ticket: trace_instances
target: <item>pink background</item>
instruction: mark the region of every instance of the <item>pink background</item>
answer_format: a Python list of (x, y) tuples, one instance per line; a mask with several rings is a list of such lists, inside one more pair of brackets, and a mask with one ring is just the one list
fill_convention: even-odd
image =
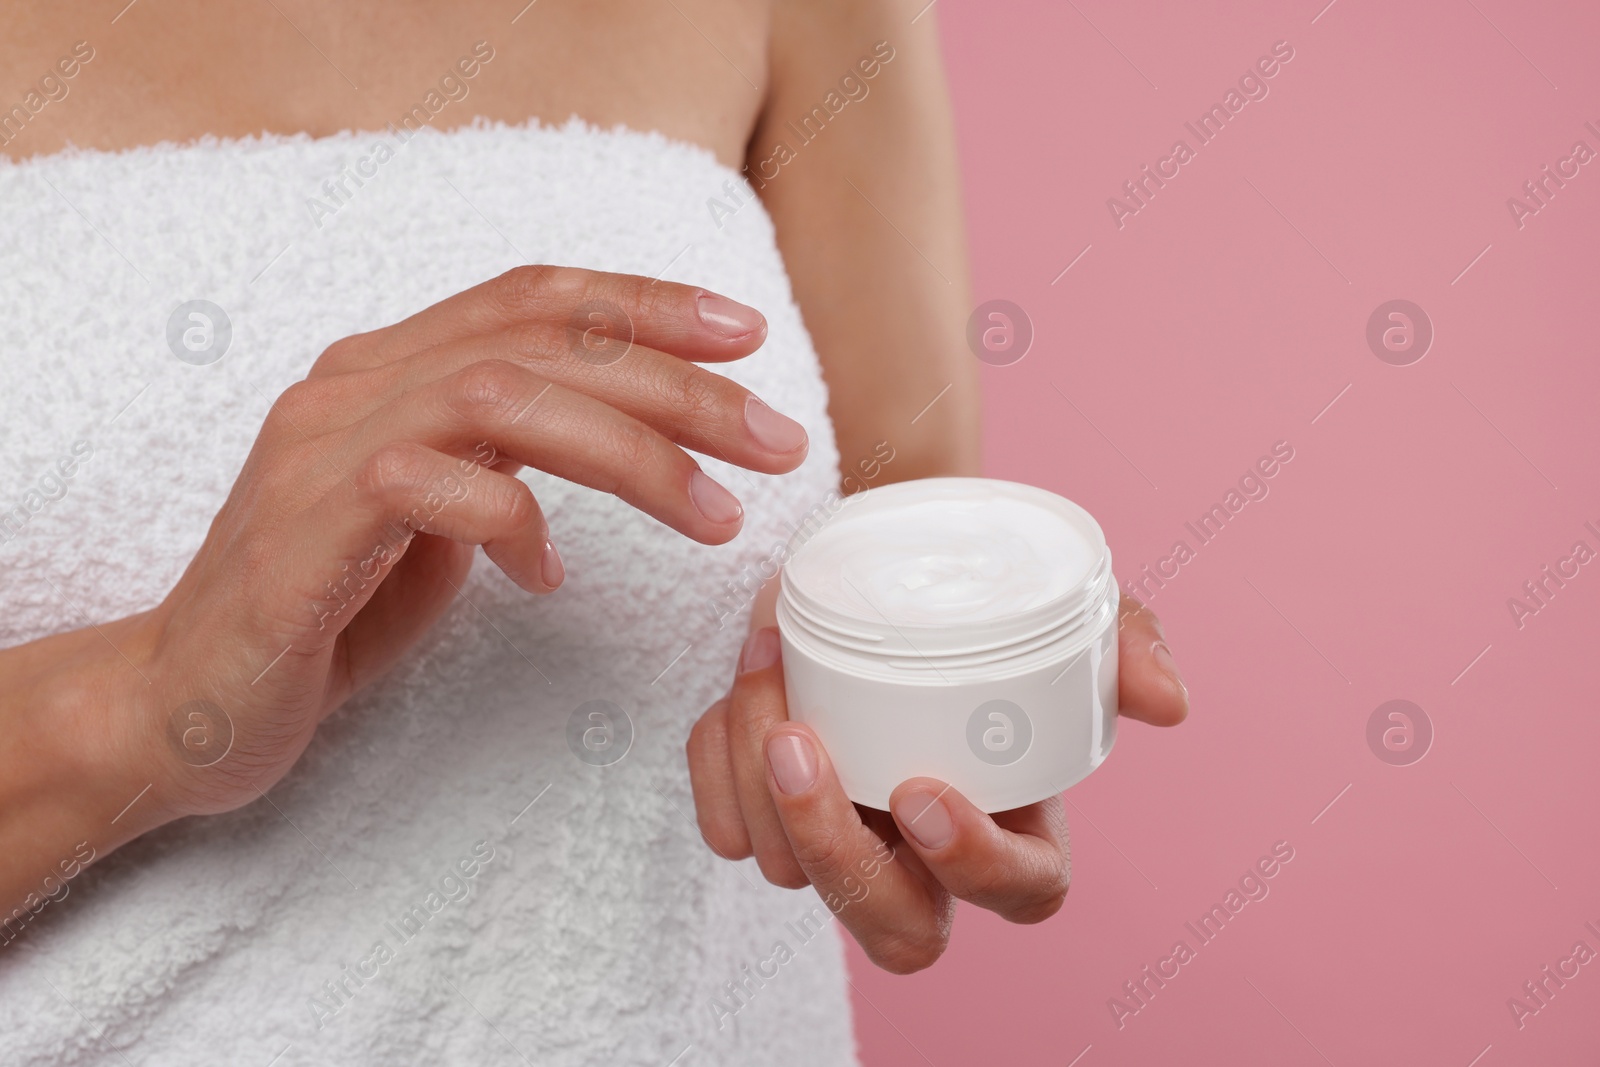
[[(1506, 1002), (1600, 927), (1596, 683), (1600, 560), (1587, 565), (1519, 630), (1506, 602), (1581, 539), (1600, 551), (1594, 404), (1600, 389), (1595, 333), (1600, 161), (1590, 163), (1519, 230), (1505, 202), (1580, 139), (1600, 151), (1600, 79), (1593, 8), (1497, 0), (1396, 4), (1365, 0), (1284, 4), (1015, 3), (939, 2), (961, 140), (977, 300), (1010, 299), (1029, 312), (1037, 337), (1020, 363), (986, 369), (988, 474), (1042, 484), (1085, 504), (1104, 524), (1124, 579), (1163, 556), (1274, 442), (1289, 441), (1295, 457), (1153, 600), (1192, 692), (1191, 720), (1171, 732), (1126, 723), (1108, 766), (1068, 794), (1076, 877), (1065, 910), (1042, 927), (1013, 927), (964, 906), (947, 957), (929, 972), (897, 979), (852, 956), (863, 1057), (868, 1065), (1376, 1064), (1593, 1064), (1600, 1047), (1600, 959), (1585, 966), (1519, 1030)], [(1105, 203), (1196, 119), (1280, 39), (1295, 58), (1120, 231)], [(1106, 1002), (1172, 947), (1257, 859), (1286, 839), (1295, 858), (1119, 1030)], [(1381, 363), (1364, 340), (1369, 314), (1395, 297), (1419, 303), (1437, 331), (1430, 351), (1409, 367)], [(1368, 716), (1389, 699), (1414, 700), (1436, 731), (1426, 758), (1405, 767), (1381, 762), (1365, 739)]]

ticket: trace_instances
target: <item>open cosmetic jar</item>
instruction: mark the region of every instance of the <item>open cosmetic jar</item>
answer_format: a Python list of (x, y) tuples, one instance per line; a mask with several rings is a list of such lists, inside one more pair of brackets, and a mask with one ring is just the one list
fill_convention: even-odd
[(788, 546), (777, 604), (789, 717), (810, 726), (828, 752), (851, 801), (886, 810), (892, 790), (906, 779), (925, 775), (947, 782), (987, 813), (1041, 801), (1079, 781), (1100, 764), (1114, 743), (1117, 711), (1117, 589), (1103, 532), (1088, 511), (1052, 492), (1022, 484), (981, 478), (933, 478), (876, 487), (845, 498), (832, 516), (797, 529)]

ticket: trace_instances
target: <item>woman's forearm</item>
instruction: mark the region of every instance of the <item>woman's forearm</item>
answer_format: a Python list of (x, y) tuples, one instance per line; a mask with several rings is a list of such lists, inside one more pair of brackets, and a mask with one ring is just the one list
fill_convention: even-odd
[(147, 685), (123, 655), (140, 656), (131, 619), (56, 635), (0, 652), (0, 864), (0, 946), (9, 946), (47, 908), (61, 907), (71, 890), (71, 882), (89, 864), (168, 819), (155, 788), (159, 773), (145, 747), (123, 731), (136, 688)]

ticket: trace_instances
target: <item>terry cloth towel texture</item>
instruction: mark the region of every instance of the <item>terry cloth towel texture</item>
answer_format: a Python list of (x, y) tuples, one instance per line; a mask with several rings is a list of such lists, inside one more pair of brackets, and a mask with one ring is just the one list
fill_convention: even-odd
[[(829, 503), (839, 472), (823, 382), (764, 209), (752, 201), (728, 215), (725, 183), (737, 176), (705, 150), (654, 135), (573, 122), (560, 126), (479, 124), (399, 142), (392, 133), (254, 138), (0, 161), (0, 305), (6, 325), (0, 374), (0, 574), (0, 646), (123, 616), (158, 604), (198, 548), (275, 398), (335, 339), (388, 324), (524, 262), (561, 264), (676, 279), (722, 292), (766, 313), (771, 337), (754, 357), (716, 368), (806, 425), (810, 458), (793, 474), (769, 478), (704, 457), (705, 470), (740, 495), (748, 518), (734, 543), (702, 547), (604, 494), (527, 471), (567, 565), (567, 583), (547, 599), (523, 594), (481, 555), (450, 612), (399, 667), (326, 721), (299, 765), (264, 799), (227, 815), (174, 823), (95, 864), (0, 952), (0, 1060), (9, 1065), (368, 1064), (855, 1065), (839, 927), (814, 893), (770, 887), (753, 865), (716, 859), (697, 832), (683, 749), (692, 722), (728, 687), (747, 618), (725, 619), (727, 581), (760, 568), (806, 514)], [(574, 710), (599, 699), (626, 711), (634, 736), (624, 759), (603, 767), (580, 761), (566, 741)], [(232, 328), (226, 354), (207, 366), (178, 360), (168, 342), (169, 317), (191, 299), (222, 307)], [(50, 475), (77, 446), (81, 462), (70, 480)]]

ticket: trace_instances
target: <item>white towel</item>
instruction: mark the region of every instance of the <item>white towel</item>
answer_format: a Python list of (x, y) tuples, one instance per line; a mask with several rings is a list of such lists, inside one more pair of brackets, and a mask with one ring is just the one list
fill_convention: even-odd
[[(699, 283), (762, 309), (771, 325), (763, 351), (720, 369), (808, 427), (812, 452), (799, 472), (771, 478), (703, 460), (745, 502), (745, 530), (730, 546), (702, 547), (598, 492), (527, 472), (569, 569), (567, 583), (549, 599), (522, 594), (480, 555), (463, 596), (400, 668), (334, 715), (268, 802), (163, 828), (97, 864), (0, 954), (0, 1059), (9, 1064), (268, 1065), (441, 1063), (834, 1065), (856, 1063), (838, 929), (813, 892), (773, 889), (753, 866), (713, 858), (697, 832), (682, 746), (693, 721), (727, 687), (745, 626), (717, 621), (726, 581), (758, 566), (837, 482), (837, 459), (817, 359), (795, 306), (768, 215), (754, 202), (728, 215), (730, 171), (704, 150), (660, 137), (570, 123), (562, 128), (479, 125), (399, 143), (391, 133), (215, 141), (114, 153), (72, 152), (0, 167), (0, 312), (6, 325), (0, 380), (0, 512), (26, 517), (0, 544), (0, 644), (10, 644), (154, 606), (199, 546), (274, 398), (336, 338), (384, 325), (525, 261), (568, 264)], [(564, 740), (573, 709), (596, 698), (620, 705), (635, 724), (632, 751), (611, 767), (580, 763)], [(225, 309), (233, 335), (221, 361), (200, 367), (175, 359), (166, 336), (172, 310), (197, 298)], [(50, 475), (74, 448), (88, 453), (69, 480)], [(474, 876), (445, 880), (463, 858)]]

